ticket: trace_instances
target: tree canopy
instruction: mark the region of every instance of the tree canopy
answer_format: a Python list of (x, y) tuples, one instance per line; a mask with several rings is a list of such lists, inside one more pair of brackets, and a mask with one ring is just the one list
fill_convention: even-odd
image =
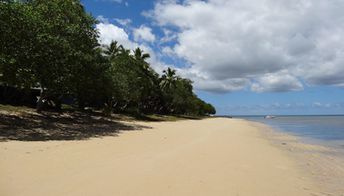
[(73, 99), (72, 103), (82, 108), (86, 106), (104, 108), (111, 112), (178, 114), (199, 115), (213, 114), (216, 112), (213, 106), (199, 99), (194, 93), (191, 81), (176, 75), (176, 71), (170, 68), (164, 71), (160, 77), (147, 61), (151, 56), (139, 48), (131, 51), (115, 41), (106, 46), (100, 46), (97, 41), (98, 33), (95, 28), (96, 20), (85, 11), (79, 0), (51, 0), (9, 1), (0, 1), (0, 85), (6, 87), (14, 87), (20, 90), (40, 89), (40, 94), (37, 104), (39, 110), (43, 109), (45, 103), (49, 103), (58, 109), (67, 97)]

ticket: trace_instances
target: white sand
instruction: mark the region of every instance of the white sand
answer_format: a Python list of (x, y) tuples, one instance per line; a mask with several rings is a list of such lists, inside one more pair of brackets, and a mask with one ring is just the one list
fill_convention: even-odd
[(0, 142), (0, 196), (7, 196), (63, 196), (71, 195), (76, 196), (96, 195), (101, 196), (115, 195), (120, 196), (199, 196), (203, 195), (214, 196), (234, 196), (238, 195), (257, 196), (283, 196), (322, 195), (318, 186), (297, 165), (296, 161), (290, 157), (288, 153), (275, 146), (263, 136), (262, 130), (246, 121), (235, 119), (216, 118), (204, 120), (150, 123), (139, 123), (153, 128), (139, 131), (130, 131), (121, 133), (118, 137), (108, 137), (79, 141), (17, 142), (19, 141)]

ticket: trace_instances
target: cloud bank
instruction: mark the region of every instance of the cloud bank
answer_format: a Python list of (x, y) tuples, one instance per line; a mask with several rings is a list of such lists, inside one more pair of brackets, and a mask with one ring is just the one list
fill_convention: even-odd
[(257, 92), (274, 92), (303, 90), (304, 85), (331, 85), (344, 86), (344, 13), (344, 2), (340, 0), (292, 0), (288, 1), (280, 0), (267, 0), (263, 1), (247, 0), (211, 0), (205, 1), (187, 0), (183, 1), (169, 0), (161, 0), (156, 3), (154, 9), (143, 14), (152, 19), (156, 25), (162, 29), (166, 36), (161, 39), (163, 43), (170, 43), (171, 46), (164, 48), (165, 52), (187, 61), (190, 66), (180, 69), (180, 72), (194, 80), (196, 88), (203, 90), (217, 92), (228, 92), (243, 89), (250, 89)]

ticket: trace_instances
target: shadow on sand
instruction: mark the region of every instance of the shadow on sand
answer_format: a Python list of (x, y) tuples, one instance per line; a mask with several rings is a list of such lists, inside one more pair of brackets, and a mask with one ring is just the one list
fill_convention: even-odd
[(146, 115), (131, 115), (132, 118), (137, 120), (149, 122), (160, 122), (169, 121), (186, 120), (201, 120), (205, 118), (201, 116), (196, 116), (178, 115), (162, 115), (156, 114), (152, 116)]
[(7, 114), (0, 113), (0, 142), (12, 140), (25, 141), (38, 141), (61, 140), (83, 140), (95, 137), (112, 136), (117, 136), (120, 132), (125, 131), (140, 130), (146, 128), (152, 128), (147, 126), (134, 125), (127, 123), (115, 122), (114, 119), (108, 118), (103, 116), (79, 112), (74, 112), (72, 113), (65, 113), (61, 114), (57, 113), (45, 113), (41, 114), (33, 113), (27, 113), (19, 115)]

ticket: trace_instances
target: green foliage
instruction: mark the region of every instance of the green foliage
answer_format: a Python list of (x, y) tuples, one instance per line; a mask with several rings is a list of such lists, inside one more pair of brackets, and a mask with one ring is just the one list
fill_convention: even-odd
[(79, 1), (75, 0), (67, 0), (63, 1), (57, 0), (33, 0), (28, 3), (20, 3), (16, 2), (4, 3), (0, 3), (1, 35), (1, 45), (0, 56), (1, 62), (0, 69), (2, 77), (1, 81), (6, 84), (24, 88), (40, 87), (42, 90), (42, 96), (49, 97), (54, 95), (75, 93), (80, 97), (85, 97), (85, 90), (93, 86), (86, 82), (94, 75), (97, 63), (95, 63), (96, 55), (94, 48), (97, 46), (97, 33), (93, 26), (96, 21), (90, 15), (86, 14)]
[(130, 55), (124, 47), (120, 45), (117, 45), (117, 42), (112, 42), (109, 47), (106, 47), (104, 53), (107, 57), (111, 65), (108, 73), (111, 78), (112, 82), (110, 86), (111, 90), (109, 95), (108, 102), (112, 104), (117, 111), (121, 111), (126, 110), (132, 113), (151, 112), (157, 112), (157, 104), (159, 103), (160, 95), (159, 81), (158, 75), (145, 60), (150, 56), (138, 48), (135, 50), (133, 55)]
[(168, 113), (178, 114), (197, 115), (207, 115), (216, 113), (214, 107), (206, 103), (197, 97), (193, 92), (192, 81), (176, 76), (176, 71), (169, 68), (163, 72), (164, 74), (162, 75), (160, 85), (164, 95), (165, 105)]
[(17, 86), (21, 88), (24, 87), (28, 88), (36, 84), (36, 75), (33, 70), (35, 65), (33, 61), (35, 55), (33, 53), (36, 49), (35, 43), (36, 39), (35, 35), (38, 31), (40, 23), (38, 21), (39, 16), (34, 11), (32, 7), (21, 3), (0, 3), (0, 54), (0, 67), (1, 81), (11, 85)]
[(109, 46), (99, 46), (97, 40), (98, 34), (95, 28), (96, 20), (85, 11), (79, 0), (32, 0), (30, 1), (0, 1), (0, 85), (6, 85), (22, 89), (41, 88), (41, 97), (38, 103), (39, 108), (45, 99), (48, 103), (53, 102), (55, 106), (61, 107), (61, 97), (66, 96), (73, 97), (80, 108), (87, 106), (98, 107), (103, 107), (105, 112), (109, 115), (112, 111), (121, 112), (127, 112), (136, 114), (147, 113), (194, 115), (206, 115), (215, 113), (214, 107), (199, 99), (193, 92), (192, 81), (177, 76), (175, 70), (168, 68), (161, 77), (155, 72), (147, 61), (151, 56), (139, 48), (131, 51), (116, 42), (112, 42)]

